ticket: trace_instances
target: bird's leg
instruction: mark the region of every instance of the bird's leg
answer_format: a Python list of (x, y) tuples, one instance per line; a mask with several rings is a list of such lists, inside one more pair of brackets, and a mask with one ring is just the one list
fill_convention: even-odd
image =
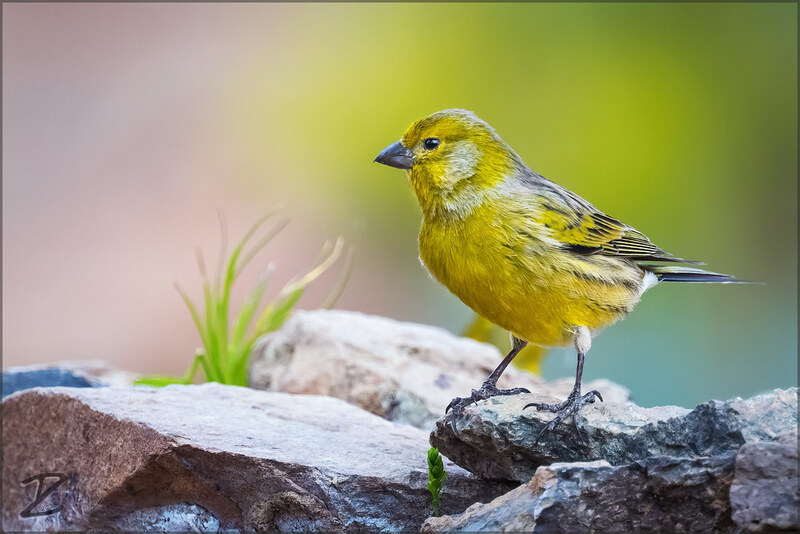
[(527, 345), (527, 342), (512, 336), (512, 349), (486, 379), (478, 390), (473, 389), (469, 397), (456, 397), (449, 403), (445, 411), (446, 414), (452, 409), (453, 413), (452, 418), (452, 422), (459, 415), (464, 407), (477, 402), (494, 396), (507, 395), (511, 395), (521, 393), (529, 393), (529, 390), (522, 388), (514, 388), (501, 390), (496, 387), (496, 383), (506, 368), (517, 354)]
[(541, 431), (540, 436), (546, 431), (551, 431), (563, 420), (572, 415), (577, 429), (578, 425), (576, 417), (581, 407), (585, 404), (594, 402), (596, 397), (602, 402), (602, 397), (598, 391), (593, 390), (583, 395), (581, 393), (581, 383), (585, 354), (590, 349), (591, 337), (588, 329), (584, 327), (579, 327), (576, 336), (575, 344), (577, 352), (577, 362), (575, 383), (569, 396), (562, 402), (557, 404), (535, 403), (528, 403), (523, 409), (533, 406), (539, 411), (548, 411), (556, 414), (552, 421)]

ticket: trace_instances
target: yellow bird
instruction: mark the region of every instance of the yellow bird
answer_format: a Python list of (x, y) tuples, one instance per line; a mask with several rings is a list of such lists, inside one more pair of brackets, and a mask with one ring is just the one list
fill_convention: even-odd
[(578, 353), (575, 386), (566, 400), (557, 404), (528, 404), (557, 414), (546, 429), (550, 430), (582, 406), (602, 396), (595, 390), (582, 395), (581, 382), (584, 358), (597, 331), (627, 315), (645, 291), (662, 281), (738, 283), (733, 277), (675, 263), (697, 263), (676, 258), (654, 245), (643, 233), (603, 213), (581, 197), (533, 172), (488, 124), (469, 111), (452, 109), (438, 112), (412, 123), (401, 139), (385, 148), (374, 161), (405, 170), (421, 207), (424, 218), (419, 236), (420, 258), (431, 274), (478, 314), (512, 333), (512, 349), (477, 391), (466, 397), (455, 397), (444, 412), (453, 409), (452, 424), (465, 406), (493, 396), (529, 392), (523, 388), (501, 390), (496, 387), (497, 380), (518, 352), (529, 343), (546, 347), (573, 345)]

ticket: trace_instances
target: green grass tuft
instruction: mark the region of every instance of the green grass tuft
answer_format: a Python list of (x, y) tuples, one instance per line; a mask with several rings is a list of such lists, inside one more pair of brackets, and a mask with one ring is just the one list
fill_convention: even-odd
[(442, 457), (437, 447), (431, 447), (428, 452), (427, 459), (429, 474), (429, 481), (427, 485), (429, 491), (431, 495), (433, 508), (434, 512), (434, 516), (439, 516), (440, 512), (440, 496), (444, 482), (447, 477), (447, 473), (444, 469)]
[[(247, 365), (254, 343), (261, 335), (278, 329), (286, 320), (308, 286), (340, 258), (344, 244), (341, 238), (325, 244), (315, 265), (308, 273), (298, 279), (289, 281), (260, 312), (268, 277), (272, 270), (256, 285), (235, 315), (230, 311), (230, 299), (232, 287), (243, 270), (251, 261), (288, 223), (288, 219), (280, 218), (249, 249), (247, 246), (266, 222), (278, 213), (274, 212), (264, 216), (250, 228), (225, 261), (226, 235), (224, 220), (220, 217), (223, 238), (217, 271), (213, 281), (209, 279), (202, 252), (197, 250), (197, 261), (202, 280), (204, 306), (200, 310), (180, 286), (175, 286), (187, 306), (201, 339), (202, 347), (198, 349), (191, 365), (183, 377), (152, 375), (142, 377), (134, 382), (141, 385), (162, 386), (173, 384), (191, 384), (200, 368), (206, 380), (230, 385), (247, 386)], [(342, 291), (349, 275), (352, 259), (352, 248), (347, 255), (342, 276), (323, 306), (327, 308), (331, 307)]]

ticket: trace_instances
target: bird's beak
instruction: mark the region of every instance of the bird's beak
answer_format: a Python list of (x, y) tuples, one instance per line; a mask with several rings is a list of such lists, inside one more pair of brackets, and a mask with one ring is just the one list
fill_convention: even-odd
[(409, 149), (403, 146), (400, 141), (398, 141), (388, 146), (376, 157), (374, 161), (388, 166), (406, 170), (411, 169), (414, 163), (413, 152)]

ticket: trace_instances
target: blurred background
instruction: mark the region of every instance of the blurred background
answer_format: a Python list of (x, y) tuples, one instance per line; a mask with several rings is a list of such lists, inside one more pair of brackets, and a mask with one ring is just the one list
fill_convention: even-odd
[[(242, 296), (271, 260), (277, 264), (276, 285), (312, 265), (324, 240), (342, 235), (357, 248), (352, 277), (336, 307), (464, 330), (473, 313), (428, 276), (418, 261), (417, 236), (422, 214), (402, 172), (372, 163), (374, 156), (419, 117), (450, 106), (470, 109), (489, 122), (534, 170), (578, 193), (604, 211), (647, 233), (659, 246), (679, 256), (707, 261), (708, 268), (767, 284), (742, 286), (664, 284), (649, 292), (628, 319), (604, 331), (594, 342), (584, 377), (607, 377), (630, 388), (638, 403), (692, 405), (709, 399), (742, 396), (797, 384), (797, 5), (788, 3), (374, 4), (7, 4), (3, 5), (3, 367), (70, 359), (102, 359), (136, 372), (182, 374), (200, 341), (173, 283), (177, 280), (195, 298), (201, 297), (194, 248), (213, 258), (220, 244), (217, 210), (224, 212), (232, 240), (267, 210), (282, 202), (293, 220), (239, 282)], [(574, 376), (574, 351), (560, 348), (549, 353), (542, 370), (546, 378)], [(318, 307), (338, 276), (336, 267), (313, 285), (299, 307)]]

